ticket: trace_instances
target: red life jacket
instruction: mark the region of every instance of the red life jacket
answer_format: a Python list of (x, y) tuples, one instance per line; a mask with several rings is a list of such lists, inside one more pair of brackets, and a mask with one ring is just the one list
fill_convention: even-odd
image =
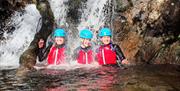
[(99, 50), (96, 56), (100, 65), (112, 64), (116, 64), (116, 52), (112, 50), (111, 45), (110, 47), (110, 43), (109, 45), (101, 46), (100, 45)]
[(49, 54), (48, 55), (48, 59), (47, 57), (48, 64), (52, 64), (56, 65), (60, 64), (65, 63), (65, 48), (66, 47), (58, 48), (53, 45), (50, 50)]
[(91, 49), (87, 51), (85, 51), (81, 49), (80, 51), (79, 49), (78, 57), (77, 58), (77, 62), (81, 64), (88, 64), (92, 63), (93, 59), (93, 51)]

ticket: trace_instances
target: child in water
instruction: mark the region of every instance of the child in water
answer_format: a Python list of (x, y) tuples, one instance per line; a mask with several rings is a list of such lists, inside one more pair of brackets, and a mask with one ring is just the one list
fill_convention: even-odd
[(114, 64), (118, 64), (120, 67), (121, 63), (124, 64), (127, 62), (127, 61), (122, 51), (121, 52), (121, 48), (116, 44), (114, 44), (111, 42), (111, 38), (112, 34), (110, 29), (108, 28), (102, 28), (99, 33), (98, 35), (100, 38), (101, 43), (102, 41), (102, 45), (100, 45), (100, 46), (97, 50), (96, 58), (97, 58), (99, 64), (101, 65)]
[(66, 57), (65, 52), (67, 48), (66, 49), (65, 42), (65, 38), (66, 34), (64, 30), (65, 29), (61, 29), (59, 28), (54, 31), (54, 36), (53, 34), (54, 38), (54, 42), (55, 42), (50, 49), (50, 51), (47, 57), (48, 66), (49, 65), (58, 65), (64, 63), (66, 63), (65, 60)]
[(38, 46), (37, 57), (39, 62), (41, 62), (46, 58), (45, 55), (46, 53), (45, 52), (46, 48), (44, 47), (46, 47), (45, 42), (46, 41), (42, 38), (41, 37), (38, 41)]
[(91, 64), (93, 60), (93, 51), (91, 45), (91, 43), (90, 43), (93, 36), (93, 34), (89, 29), (85, 29), (80, 31), (81, 45), (77, 48), (74, 50), (74, 58), (76, 59), (79, 64)]

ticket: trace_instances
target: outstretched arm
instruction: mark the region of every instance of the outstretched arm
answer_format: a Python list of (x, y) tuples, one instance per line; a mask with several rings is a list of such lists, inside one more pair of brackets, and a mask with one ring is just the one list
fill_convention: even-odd
[(121, 49), (118, 45), (117, 45), (115, 43), (114, 48), (117, 55), (118, 60), (123, 61), (125, 59), (126, 59)]
[(39, 49), (38, 53), (37, 57), (38, 55), (39, 62), (41, 62), (46, 59), (48, 54), (49, 54), (50, 48), (51, 48), (53, 44), (51, 44), (46, 48), (45, 49), (41, 48)]
[(114, 47), (115, 50), (117, 55), (117, 59), (120, 64), (129, 64), (129, 63), (123, 53), (121, 49), (118, 45), (115, 44)]

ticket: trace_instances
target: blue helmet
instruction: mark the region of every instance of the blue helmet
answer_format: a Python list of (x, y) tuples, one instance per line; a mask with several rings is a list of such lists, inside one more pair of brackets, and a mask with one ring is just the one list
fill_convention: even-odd
[(93, 33), (88, 29), (84, 29), (80, 31), (80, 38), (89, 39), (91, 39), (93, 37)]
[(58, 28), (59, 29), (55, 29), (54, 33), (54, 37), (65, 37), (66, 33), (65, 33), (64, 29)]
[(110, 36), (112, 36), (111, 30), (108, 28), (102, 28), (99, 33), (99, 37), (108, 36), (112, 37)]

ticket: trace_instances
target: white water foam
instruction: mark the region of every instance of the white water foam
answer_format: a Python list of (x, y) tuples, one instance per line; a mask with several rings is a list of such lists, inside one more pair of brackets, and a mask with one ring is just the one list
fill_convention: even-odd
[[(16, 13), (12, 18), (12, 24), (16, 25), (16, 29), (15, 32), (11, 35), (5, 33), (7, 40), (5, 40), (5, 43), (1, 43), (0, 46), (0, 66), (18, 66), (19, 64), (19, 58), (23, 51), (26, 50), (29, 44), (32, 40), (36, 32), (36, 30), (40, 16), (39, 12), (37, 10), (35, 5), (28, 5), (25, 9), (25, 13), (21, 16), (17, 11)], [(89, 27), (93, 28), (95, 30), (94, 32), (93, 30), (94, 34), (96, 30), (97, 32), (99, 28), (104, 25), (106, 18), (104, 12), (104, 8), (107, 3), (109, 3), (110, 0), (88, 0), (86, 3), (87, 7), (86, 5), (87, 8), (83, 9), (83, 12), (81, 17), (81, 21), (77, 28), (79, 30)], [(64, 3), (68, 1), (69, 0), (49, 0), (55, 19), (57, 25), (58, 24), (59, 26), (63, 25), (67, 25), (66, 22), (67, 7)], [(49, 66), (46, 68), (59, 69), (73, 69), (81, 67), (91, 68), (94, 67), (98, 67), (98, 65), (96, 61), (95, 64), (85, 65), (81, 65), (72, 60), (71, 59), (70, 64), (64, 64), (56, 66)], [(68, 43), (72, 43), (73, 47), (71, 45), (71, 49), (72, 51), (75, 47), (79, 46), (79, 38), (74, 38), (72, 35), (70, 39), (72, 39), (73, 40), (68, 40)], [(67, 31), (72, 31), (73, 34), (73, 30), (69, 30)], [(96, 36), (93, 37), (96, 39)]]
[[(97, 34), (100, 28), (103, 27), (104, 27), (105, 23), (105, 21), (109, 18), (107, 17), (106, 16), (105, 12), (104, 12), (107, 7), (106, 7), (110, 2), (111, 4), (111, 0), (88, 0), (86, 3), (87, 7), (86, 5), (87, 8), (83, 9), (83, 12), (81, 17), (81, 21), (77, 28), (79, 29), (77, 30), (81, 30), (85, 28), (90, 28), (88, 29), (92, 30), (94, 37), (93, 35), (92, 43), (93, 41), (96, 45), (98, 41), (97, 42), (98, 37), (97, 39)], [(109, 11), (108, 13), (110, 13)]]
[(73, 70), (79, 68), (89, 69), (94, 68), (98, 68), (101, 66), (96, 62), (91, 63), (93, 64), (78, 64), (78, 63), (74, 61), (69, 64), (68, 63), (66, 64), (52, 65), (43, 65), (37, 66), (37, 65), (33, 67), (37, 69), (37, 70), (46, 69), (51, 69), (60, 70), (64, 70), (68, 71), (69, 70)]
[(4, 36), (6, 40), (1, 41), (0, 44), (0, 67), (7, 66), (14, 67), (18, 67), (19, 65), (19, 58), (23, 51), (27, 49), (31, 41), (32, 41), (37, 30), (36, 28), (39, 27), (38, 24), (40, 17), (41, 17), (39, 13), (34, 4), (30, 4), (25, 7), (24, 13), (20, 12), (15, 12), (15, 13), (12, 17), (12, 22), (9, 22), (13, 25), (15, 25), (15, 30), (12, 34), (4, 33)]
[[(86, 5), (87, 8), (84, 8), (82, 11), (81, 21), (80, 22), (77, 28), (79, 31), (83, 29), (89, 27), (96, 31), (94, 31), (93, 32), (95, 36), (97, 34), (95, 34), (99, 29), (100, 27), (104, 25), (105, 22), (107, 17), (106, 17), (104, 12), (105, 8), (105, 6), (112, 0), (88, 0), (86, 3), (87, 7)], [(65, 24), (66, 22), (66, 17), (67, 7), (64, 5), (63, 4), (64, 0), (58, 1), (60, 0), (52, 1), (54, 0), (50, 0), (51, 6), (52, 9), (55, 16), (55, 17), (57, 24)], [(46, 67), (49, 69), (62, 69), (69, 70), (79, 68), (95, 68), (99, 67), (98, 63), (96, 62), (95, 62), (92, 64), (85, 65), (79, 64), (71, 58), (71, 59), (67, 61), (71, 64), (66, 64), (54, 65), (50, 65)], [(68, 42), (68, 47), (70, 47), (71, 51), (71, 57), (73, 49), (80, 45), (80, 40), (74, 36), (71, 36), (69, 33)], [(77, 33), (78, 35), (78, 33), (72, 30), (68, 29), (68, 32)], [(96, 38), (98, 37), (94, 36), (94, 40), (98, 39)], [(59, 14), (64, 13), (61, 15)]]
[(67, 0), (49, 0), (50, 5), (54, 15), (57, 26), (65, 25), (66, 23), (67, 10), (67, 6), (64, 4), (69, 1)]
[(103, 27), (106, 19), (104, 11), (105, 7), (105, 5), (110, 1), (108, 0), (88, 0), (86, 4), (87, 6), (85, 7), (88, 7), (84, 9), (81, 17), (81, 22), (78, 27), (79, 30), (83, 29), (87, 27), (93, 28), (94, 30), (98, 31), (98, 30), (102, 25)]

